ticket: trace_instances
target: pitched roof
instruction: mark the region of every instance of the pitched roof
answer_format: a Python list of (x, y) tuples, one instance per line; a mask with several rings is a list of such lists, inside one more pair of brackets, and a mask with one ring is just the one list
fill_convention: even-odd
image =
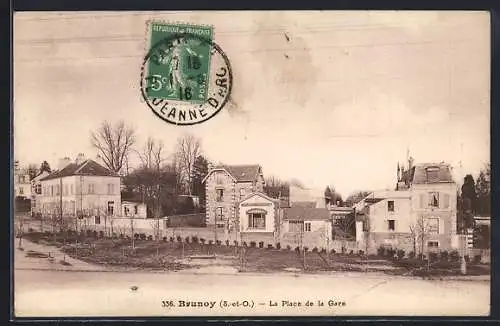
[(55, 171), (44, 178), (40, 179), (42, 181), (54, 179), (64, 177), (76, 175), (97, 176), (113, 176), (118, 177), (118, 175), (112, 171), (104, 167), (98, 163), (89, 159), (79, 164), (73, 163), (68, 164), (67, 166), (60, 170)]
[(443, 163), (424, 163), (415, 165), (414, 170), (412, 177), (412, 183), (417, 184), (440, 183), (453, 183), (454, 181), (452, 176), (451, 169), (450, 165)]
[(206, 177), (203, 180), (203, 184), (210, 174), (215, 171), (219, 170), (224, 170), (233, 177), (236, 182), (251, 182), (257, 180), (259, 175), (261, 172), (261, 165), (221, 165), (217, 166), (210, 170)]
[(239, 201), (240, 203), (245, 201), (255, 196), (259, 196), (262, 198), (275, 203), (279, 202), (279, 200), (270, 197), (266, 194), (262, 192), (257, 191), (255, 192), (251, 192), (251, 193), (247, 195)]
[(259, 165), (225, 165), (226, 170), (239, 182), (244, 182), (253, 181), (257, 179), (259, 175), (261, 168)]
[(316, 202), (314, 201), (293, 201), (295, 202), (291, 202), (291, 207), (301, 207), (312, 208), (316, 208)]
[(294, 206), (296, 207), (284, 208), (284, 220), (292, 220), (296, 219), (301, 220), (330, 220), (330, 212), (325, 208), (314, 208), (304, 207)]

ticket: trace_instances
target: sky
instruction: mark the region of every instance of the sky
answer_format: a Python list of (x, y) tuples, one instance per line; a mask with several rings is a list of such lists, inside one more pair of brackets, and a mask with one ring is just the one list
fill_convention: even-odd
[[(81, 152), (94, 159), (97, 153), (90, 145), (89, 135), (104, 119), (113, 122), (123, 120), (136, 129), (138, 149), (149, 136), (163, 141), (168, 152), (173, 153), (177, 138), (189, 132), (201, 139), (204, 153), (210, 160), (227, 164), (261, 164), (265, 176), (273, 175), (283, 179), (298, 179), (308, 187), (319, 189), (331, 185), (345, 197), (353, 191), (394, 188), (398, 162), (406, 160), (408, 150), (417, 163), (444, 161), (452, 165), (458, 183), (466, 173), (476, 174), (490, 158), (490, 20), (488, 12), (403, 12), (339, 11), (211, 12), (20, 12), (14, 14), (14, 157), (24, 166), (46, 160), (55, 168), (60, 157), (74, 157)], [(173, 126), (156, 117), (142, 100), (139, 89), (141, 64), (147, 48), (147, 20), (210, 25), (214, 26), (214, 40), (228, 56), (233, 72), (232, 103), (209, 121), (193, 126)]]

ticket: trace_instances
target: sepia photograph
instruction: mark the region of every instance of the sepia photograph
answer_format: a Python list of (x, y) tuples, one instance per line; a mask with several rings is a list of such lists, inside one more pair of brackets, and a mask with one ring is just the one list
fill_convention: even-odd
[(64, 11), (17, 12), (13, 13), (12, 202), (12, 259), (13, 317), (18, 318), (160, 317), (411, 316), (490, 316), (491, 272), (490, 56), (491, 50), (490, 12), (482, 11), (307, 11)]

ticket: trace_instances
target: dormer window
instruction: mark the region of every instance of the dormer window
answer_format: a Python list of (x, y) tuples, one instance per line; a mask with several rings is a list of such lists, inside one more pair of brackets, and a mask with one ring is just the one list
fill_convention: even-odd
[(439, 178), (438, 174), (440, 169), (438, 168), (440, 167), (427, 167), (426, 170), (427, 181), (428, 183), (432, 183), (439, 182)]

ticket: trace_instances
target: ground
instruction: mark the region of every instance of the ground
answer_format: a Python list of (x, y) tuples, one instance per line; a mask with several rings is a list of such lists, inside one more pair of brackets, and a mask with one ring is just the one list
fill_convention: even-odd
[[(190, 238), (184, 239), (165, 238), (159, 241), (137, 239), (132, 243), (132, 239), (103, 238), (91, 233), (76, 237), (76, 234), (60, 234), (52, 235), (32, 232), (24, 234), (24, 238), (43, 245), (50, 245), (55, 244), (66, 256), (97, 265), (116, 267), (137, 268), (163, 270), (179, 270), (199, 267), (209, 261), (213, 265), (222, 265), (231, 267), (241, 272), (282, 272), (288, 270), (298, 270), (309, 273), (333, 271), (368, 272), (379, 272), (391, 275), (417, 275), (429, 277), (437, 277), (455, 275), (460, 275), (460, 261), (435, 261), (430, 264), (429, 270), (426, 262), (418, 259), (410, 259), (396, 260), (372, 256), (319, 252), (306, 251), (305, 256), (295, 250), (268, 248), (237, 247), (230, 244), (203, 244)], [(469, 264), (468, 275), (490, 275), (489, 265), (481, 264)], [(200, 256), (205, 256), (205, 259), (196, 259)]]
[[(59, 248), (31, 242), (24, 238), (21, 249), (14, 249), (14, 292), (15, 315), (19, 317), (138, 316), (247, 316), (258, 315), (277, 316), (296, 315), (309, 316), (362, 315), (410, 315), (461, 316), (488, 315), (490, 308), (490, 278), (470, 279), (425, 280), (421, 278), (394, 276), (375, 272), (367, 273), (338, 271), (303, 273), (296, 269), (287, 269), (280, 272), (266, 273), (240, 272), (229, 263), (216, 265), (202, 258), (193, 266), (185, 259), (188, 268), (158, 271), (130, 269), (125, 270), (119, 266), (99, 265), (70, 258)], [(186, 307), (186, 302), (195, 302), (203, 306)], [(306, 305), (309, 300), (313, 305)], [(320, 306), (318, 300), (325, 305)]]

